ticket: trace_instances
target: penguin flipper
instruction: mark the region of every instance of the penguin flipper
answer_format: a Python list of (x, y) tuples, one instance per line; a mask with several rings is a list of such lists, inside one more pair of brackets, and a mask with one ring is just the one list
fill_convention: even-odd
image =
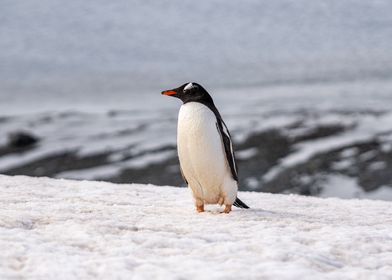
[(238, 173), (235, 156), (230, 134), (223, 120), (219, 119), (218, 120), (217, 124), (216, 122), (217, 129), (219, 133), (221, 136), (225, 152), (226, 158), (230, 168), (232, 175), (233, 179), (238, 182)]
[(234, 203), (232, 204), (235, 206), (239, 208), (247, 209), (251, 208), (248, 206), (237, 197)]

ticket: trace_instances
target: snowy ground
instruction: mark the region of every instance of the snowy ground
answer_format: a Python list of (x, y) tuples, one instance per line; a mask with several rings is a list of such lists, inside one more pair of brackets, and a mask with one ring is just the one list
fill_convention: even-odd
[(56, 180), (47, 178), (13, 177), (0, 175), (0, 279), (6, 279), (245, 279), (392, 279), (392, 211), (391, 202), (359, 200), (324, 199), (308, 197), (259, 193), (240, 193), (240, 197), (251, 206), (250, 210), (235, 209), (230, 215), (219, 214), (219, 207), (209, 206), (207, 213), (195, 214), (189, 192), (184, 188), (161, 187), (150, 185), (119, 185), (101, 182)]

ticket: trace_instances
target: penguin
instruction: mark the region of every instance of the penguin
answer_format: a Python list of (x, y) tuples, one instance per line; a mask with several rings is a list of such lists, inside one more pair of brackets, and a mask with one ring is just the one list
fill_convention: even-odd
[(215, 204), (226, 205), (222, 213), (230, 213), (232, 205), (241, 208), (250, 208), (237, 197), (238, 187), (238, 174), (236, 161), (231, 137), (228, 129), (215, 105), (211, 96), (200, 84), (192, 82), (184, 84), (177, 88), (163, 91), (163, 95), (179, 98), (183, 103), (179, 111), (177, 131), (177, 147), (181, 173), (184, 180), (191, 190), (194, 198), (197, 212), (204, 212), (204, 204)]

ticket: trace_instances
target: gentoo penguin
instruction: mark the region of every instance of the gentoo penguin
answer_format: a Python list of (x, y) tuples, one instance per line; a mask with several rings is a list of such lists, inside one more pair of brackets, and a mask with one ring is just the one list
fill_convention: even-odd
[(230, 213), (232, 205), (242, 208), (250, 208), (237, 197), (238, 185), (237, 166), (230, 134), (209, 93), (200, 85), (196, 83), (187, 83), (179, 87), (161, 92), (165, 95), (179, 98), (183, 103), (180, 109), (178, 119), (177, 145), (181, 171), (184, 180), (192, 190), (197, 212), (204, 212), (204, 204), (216, 204), (225, 205), (223, 213)]

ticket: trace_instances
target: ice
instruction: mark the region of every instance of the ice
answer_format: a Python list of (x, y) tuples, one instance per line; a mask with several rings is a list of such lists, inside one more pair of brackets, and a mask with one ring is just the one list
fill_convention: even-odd
[[(124, 184), (119, 185), (101, 182), (58, 180), (43, 178), (0, 176), (0, 279), (130, 279), (248, 279), (388, 279), (392, 277), (392, 244), (391, 203), (384, 201), (328, 199), (290, 195), (282, 195), (259, 193), (239, 193), (240, 198), (252, 207), (248, 210), (235, 208), (229, 215), (219, 214), (218, 206), (209, 206), (205, 213), (199, 214), (195, 211), (189, 190), (181, 188), (159, 187), (150, 185)], [(349, 179), (335, 178), (329, 181), (339, 187), (352, 184)]]

